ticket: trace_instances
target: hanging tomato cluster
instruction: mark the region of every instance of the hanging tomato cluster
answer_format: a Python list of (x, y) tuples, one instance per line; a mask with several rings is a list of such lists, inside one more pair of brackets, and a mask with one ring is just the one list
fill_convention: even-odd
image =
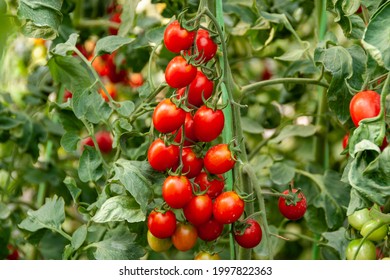
[[(260, 243), (262, 236), (261, 226), (253, 219), (239, 220), (243, 214), (245, 203), (243, 198), (234, 191), (224, 191), (224, 174), (233, 168), (236, 162), (235, 150), (231, 144), (215, 143), (224, 128), (225, 118), (221, 106), (217, 104), (219, 97), (212, 78), (201, 70), (215, 57), (218, 47), (207, 29), (201, 29), (190, 31), (182, 27), (177, 19), (167, 26), (164, 35), (164, 43), (167, 50), (179, 54), (169, 62), (165, 71), (165, 78), (168, 85), (176, 91), (172, 97), (164, 99), (155, 107), (152, 117), (154, 129), (160, 133), (160, 137), (153, 141), (148, 150), (148, 161), (153, 169), (168, 174), (162, 186), (163, 206), (151, 212), (147, 220), (148, 230), (148, 243), (152, 249), (159, 252), (167, 250), (173, 245), (180, 251), (187, 251), (194, 247), (198, 238), (207, 242), (213, 241), (220, 237), (226, 224), (234, 224), (234, 235), (237, 243), (246, 248), (253, 248)], [(180, 213), (185, 217), (185, 221), (177, 221)]]

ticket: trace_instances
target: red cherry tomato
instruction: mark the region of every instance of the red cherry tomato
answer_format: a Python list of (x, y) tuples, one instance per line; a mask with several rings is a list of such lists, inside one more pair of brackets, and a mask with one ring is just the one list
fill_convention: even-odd
[(368, 118), (376, 117), (380, 111), (380, 94), (374, 91), (366, 90), (368, 91), (363, 91), (358, 93), (354, 95), (350, 102), (350, 113), (352, 120), (356, 127), (358, 127), (361, 120)]
[(157, 210), (153, 210), (149, 215), (148, 217), (147, 224), (148, 228), (152, 235), (158, 238), (162, 239), (170, 237), (174, 234), (176, 227), (176, 217), (174, 213), (170, 210), (166, 211), (165, 213), (156, 211)]
[(123, 65), (124, 63), (125, 65), (125, 60), (122, 60), (119, 65), (117, 64), (116, 59), (116, 52), (113, 53), (107, 56), (105, 61), (107, 69), (107, 73), (106, 75), (112, 83), (116, 83), (127, 82), (127, 72)]
[[(105, 84), (105, 87), (109, 95), (115, 100), (117, 95), (117, 90), (115, 84), (109, 82)], [(109, 100), (109, 99), (105, 91), (101, 88), (100, 87), (99, 92), (100, 94), (107, 103)]]
[[(107, 154), (111, 152), (112, 150), (113, 139), (110, 133), (106, 131), (100, 131), (95, 134), (95, 137), (100, 150), (103, 154)], [(89, 137), (84, 141), (84, 145), (88, 145), (89, 146), (94, 147), (94, 145), (93, 141), (91, 137)]]
[(215, 55), (218, 48), (217, 44), (211, 39), (208, 31), (203, 29), (199, 29), (197, 33), (196, 40), (196, 46), (199, 53), (197, 60), (201, 60), (205, 63), (212, 59)]
[[(121, 13), (117, 12), (113, 14), (112, 15), (109, 20), (111, 22), (117, 23), (121, 23), (121, 17), (120, 19)], [(113, 27), (109, 27), (109, 29), (108, 30), (110, 35), (117, 35), (118, 33), (118, 29)]]
[(185, 176), (190, 179), (195, 177), (202, 171), (203, 165), (203, 158), (197, 156), (196, 154), (191, 147), (184, 147), (182, 151), (182, 162), (183, 166), (182, 173), (187, 175)]
[(232, 156), (232, 154), (227, 144), (217, 144), (209, 149), (206, 154), (204, 158), (204, 166), (209, 173), (214, 174), (222, 174), (230, 170), (234, 167), (236, 161)]
[(224, 115), (222, 111), (218, 109), (214, 110), (204, 105), (199, 108), (196, 112), (194, 116), (194, 129), (195, 135), (199, 141), (206, 142), (210, 142), (217, 138), (221, 133), (224, 127)]
[[(188, 146), (193, 145), (196, 141), (197, 143), (197, 139), (194, 132), (193, 119), (193, 118), (190, 112), (187, 112), (186, 115), (184, 125), (184, 135), (185, 139), (184, 142), (184, 146)], [(177, 132), (176, 134), (175, 141), (177, 143), (181, 143), (182, 131), (182, 126)]]
[(346, 150), (347, 144), (348, 146), (349, 137), (349, 133), (347, 133), (343, 138), (342, 145), (344, 150), (345, 148)]
[(180, 128), (183, 124), (185, 120), (186, 116), (186, 112), (182, 108), (178, 108), (170, 99), (164, 99), (157, 105), (153, 113), (152, 118), (154, 127), (161, 133), (169, 133), (174, 131)]
[(220, 223), (225, 224), (229, 224), (234, 222), (238, 220), (244, 211), (244, 201), (240, 198), (236, 192), (232, 191), (227, 191), (219, 195), (215, 200), (213, 206), (213, 214), (215, 219)]
[(213, 218), (211, 218), (211, 219), (204, 223), (198, 226), (197, 225), (198, 234), (199, 238), (205, 241), (212, 241), (216, 239), (222, 234), (224, 226), (224, 224), (220, 223)]
[(180, 88), (185, 87), (191, 83), (194, 79), (196, 77), (197, 71), (196, 67), (190, 64), (188, 64), (186, 60), (181, 56), (176, 56), (169, 62), (166, 68), (165, 73), (165, 77), (167, 84), (173, 88)]
[(169, 169), (176, 169), (179, 163), (179, 158), (180, 150), (178, 146), (170, 145), (167, 147), (162, 139), (156, 139), (149, 147), (147, 156), (149, 163), (153, 169), (163, 172)]
[(175, 231), (171, 238), (173, 244), (177, 250), (182, 251), (187, 251), (191, 249), (195, 246), (197, 239), (197, 232), (196, 228), (192, 225), (190, 224), (178, 223)]
[[(291, 201), (286, 200), (286, 198), (281, 196), (282, 197), (279, 197), (278, 207), (280, 211), (283, 216), (290, 220), (297, 220), (303, 217), (306, 211), (307, 207), (306, 197), (304, 196), (302, 192), (301, 191), (298, 195), (298, 199), (301, 199), (295, 203)], [(289, 190), (286, 190), (282, 193), (286, 195), (290, 194)], [(297, 189), (293, 189), (292, 192), (295, 193), (297, 192)]]
[(234, 233), (234, 237), (236, 241), (241, 247), (246, 248), (253, 248), (255, 247), (261, 242), (262, 238), (262, 230), (259, 224), (256, 220), (252, 219), (248, 219), (245, 223), (247, 225), (244, 230), (235, 230)]
[(131, 73), (129, 76), (129, 84), (131, 88), (137, 88), (143, 85), (144, 81), (144, 79), (141, 73)]
[[(202, 71), (198, 70), (195, 78), (190, 84), (188, 90), (187, 100), (188, 104), (198, 107), (202, 106), (204, 103), (202, 99), (206, 100), (210, 98), (213, 92), (214, 83), (207, 78), (203, 73)], [(178, 96), (182, 96), (185, 92), (185, 88), (181, 88), (178, 92)], [(203, 99), (202, 98), (203, 95)]]
[(189, 222), (196, 226), (198, 226), (207, 222), (211, 218), (212, 214), (212, 201), (210, 197), (206, 194), (207, 195), (202, 195), (194, 196), (184, 208), (183, 211), (186, 218)]
[(168, 25), (164, 32), (164, 43), (167, 49), (172, 52), (176, 53), (180, 53), (180, 51), (189, 49), (192, 45), (194, 41), (195, 33), (196, 32), (190, 32), (183, 28), (181, 28), (180, 23), (176, 20), (175, 20)]
[(73, 95), (70, 91), (66, 90), (65, 90), (63, 98), (63, 102), (66, 102), (68, 99), (73, 97)]
[(168, 176), (165, 180), (162, 187), (162, 195), (166, 203), (172, 208), (176, 209), (183, 208), (192, 199), (193, 195), (191, 182), (189, 180), (186, 176)]
[(17, 248), (13, 247), (12, 245), (8, 245), (7, 247), (9, 251), (9, 253), (7, 257), (5, 258), (8, 260), (19, 260), (20, 257)]
[(202, 172), (195, 178), (194, 183), (195, 183), (199, 186), (201, 191), (203, 191), (207, 189), (207, 193), (212, 199), (216, 198), (219, 194), (221, 194), (224, 188), (224, 180), (223, 176), (219, 174), (213, 176), (216, 176), (216, 178), (208, 178), (208, 176), (206, 172)]

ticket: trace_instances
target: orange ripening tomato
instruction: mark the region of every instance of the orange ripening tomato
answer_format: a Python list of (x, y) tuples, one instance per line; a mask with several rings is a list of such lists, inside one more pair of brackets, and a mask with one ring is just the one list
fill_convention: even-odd
[[(106, 89), (110, 96), (115, 100), (117, 95), (117, 90), (115, 84), (111, 83), (107, 83), (105, 86)], [(105, 91), (101, 88), (100, 90), (99, 88), (99, 92), (105, 101), (108, 102), (109, 100), (108, 96), (107, 96)]]

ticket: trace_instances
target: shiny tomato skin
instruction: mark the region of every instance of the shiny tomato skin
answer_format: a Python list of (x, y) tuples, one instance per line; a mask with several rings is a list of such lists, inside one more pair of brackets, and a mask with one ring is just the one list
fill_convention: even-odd
[(243, 213), (245, 204), (243, 200), (239, 197), (237, 193), (233, 191), (227, 191), (219, 195), (215, 200), (213, 206), (213, 215), (216, 221), (222, 224), (228, 224), (233, 223), (238, 220)]
[(187, 177), (182, 175), (183, 176), (168, 176), (165, 180), (162, 187), (162, 195), (165, 201), (171, 208), (178, 209), (182, 208), (187, 205), (193, 197), (192, 186), (190, 181)]
[(176, 227), (176, 217), (174, 213), (170, 210), (169, 210), (164, 213), (154, 210), (149, 214), (148, 218), (147, 223), (148, 228), (152, 235), (158, 238), (162, 239), (170, 237), (174, 234)]
[(216, 139), (221, 133), (224, 127), (224, 123), (225, 121), (223, 111), (218, 109), (214, 110), (204, 105), (203, 104), (196, 112), (194, 116), (194, 129), (195, 135), (198, 141), (205, 142), (210, 142)]
[(252, 219), (248, 219), (245, 223), (248, 225), (245, 230), (241, 231), (234, 231), (234, 236), (235, 240), (241, 247), (249, 249), (252, 248), (256, 247), (261, 242), (262, 238), (262, 230), (259, 224), (256, 220)]
[[(213, 92), (214, 85), (213, 81), (209, 80), (203, 73), (202, 71), (198, 70), (195, 78), (190, 84), (188, 90), (187, 100), (188, 104), (193, 105), (191, 106), (199, 107), (203, 105), (204, 103), (202, 99), (206, 100), (210, 98)], [(182, 88), (178, 94), (180, 95), (184, 94), (186, 88)], [(203, 95), (203, 99), (202, 98)]]
[[(369, 240), (378, 242), (384, 240), (385, 238), (388, 234), (388, 225), (385, 224), (381, 224), (380, 221), (376, 220), (368, 220), (362, 227), (360, 231), (360, 234), (364, 237), (365, 237)], [(373, 229), (377, 228), (376, 230)], [(374, 230), (373, 232), (370, 231)]]
[(197, 72), (196, 67), (190, 64), (188, 64), (186, 60), (181, 56), (176, 56), (169, 62), (165, 70), (165, 79), (168, 85), (173, 88), (180, 88), (185, 87), (191, 83), (195, 79)]
[(205, 63), (212, 59), (215, 55), (217, 51), (218, 47), (216, 43), (211, 39), (208, 31), (204, 29), (199, 29), (196, 36), (196, 46), (199, 53), (197, 60), (201, 60)]
[(358, 127), (360, 121), (367, 118), (371, 118), (375, 117), (379, 114), (380, 110), (380, 94), (374, 91), (368, 90), (366, 91), (362, 91), (353, 96), (350, 102), (350, 113), (352, 120), (356, 127)]
[(207, 171), (212, 174), (222, 174), (230, 170), (234, 167), (236, 161), (232, 156), (232, 154), (227, 144), (218, 144), (213, 146), (209, 149), (205, 155), (204, 160), (204, 166)]
[[(110, 153), (112, 150), (113, 139), (111, 135), (108, 131), (100, 131), (95, 134), (95, 137), (101, 153), (106, 154)], [(83, 144), (86, 145), (93, 147), (95, 146), (91, 137), (87, 137), (89, 138), (86, 138)]]
[(170, 51), (174, 53), (180, 53), (180, 51), (189, 49), (191, 47), (194, 42), (195, 34), (197, 34), (193, 31), (189, 31), (181, 27), (179, 22), (176, 20), (172, 22), (166, 27), (166, 28), (164, 32), (164, 44), (166, 48)]
[(179, 160), (180, 150), (178, 146), (172, 145), (166, 146), (163, 140), (159, 138), (154, 141), (150, 146), (148, 150), (147, 156), (149, 163), (154, 170), (158, 171), (163, 172), (169, 169), (174, 169), (179, 165)]
[(190, 179), (195, 177), (202, 171), (203, 165), (203, 159), (202, 157), (198, 157), (191, 147), (184, 147), (182, 151), (182, 162), (183, 166), (182, 173), (186, 175), (186, 177)]
[[(197, 142), (197, 139), (194, 132), (194, 125), (193, 118), (190, 112), (187, 112), (186, 115), (184, 123), (184, 138), (185, 138), (184, 142), (184, 146), (188, 146), (192, 145)], [(181, 143), (182, 133), (182, 127), (177, 131), (176, 136), (174, 141), (177, 143)]]
[(369, 221), (371, 219), (368, 208), (362, 208), (364, 209), (357, 210), (353, 213), (347, 217), (348, 221), (349, 224), (354, 228), (360, 231), (365, 223)]
[(156, 237), (148, 230), (147, 234), (147, 238), (148, 244), (151, 249), (156, 252), (164, 252), (168, 250), (169, 250), (172, 245), (172, 242), (170, 237), (162, 239)]
[(202, 172), (195, 178), (194, 183), (195, 183), (199, 186), (201, 191), (203, 191), (207, 189), (207, 193), (212, 199), (216, 198), (219, 194), (221, 194), (224, 188), (224, 180), (223, 176), (219, 174), (215, 175), (218, 178), (208, 178), (208, 176), (206, 172)]
[[(368, 240), (365, 240), (360, 248), (360, 249), (357, 255), (356, 260), (376, 260), (376, 248), (373, 242)], [(346, 251), (346, 259), (349, 260), (353, 260), (355, 254), (359, 247), (360, 243), (363, 239), (353, 239), (348, 245)]]
[(184, 215), (189, 222), (194, 225), (197, 226), (207, 222), (211, 218), (212, 214), (212, 208), (213, 206), (211, 198), (206, 194), (207, 195), (202, 195), (194, 196), (189, 202), (183, 209)]
[(161, 101), (155, 108), (152, 117), (153, 125), (159, 132), (164, 133), (169, 133), (174, 131), (180, 128), (184, 124), (186, 113), (182, 108), (179, 108), (168, 98)]
[(195, 256), (194, 260), (221, 260), (221, 258), (218, 253), (211, 253), (203, 251), (201, 251)]
[(203, 240), (206, 241), (212, 241), (218, 238), (222, 233), (225, 225), (217, 221), (212, 217), (211, 219), (204, 223), (198, 226), (197, 227), (198, 233), (198, 237)]
[(195, 246), (197, 239), (198, 236), (196, 228), (191, 224), (187, 223), (178, 223), (175, 231), (171, 238), (174, 246), (177, 250), (182, 251), (187, 251), (191, 249)]
[[(303, 217), (306, 211), (307, 207), (307, 205), (306, 198), (302, 192), (297, 196), (301, 199), (296, 203), (296, 205), (291, 204), (289, 205), (286, 204), (286, 198), (282, 197), (279, 197), (278, 206), (278, 207), (280, 211), (283, 216), (290, 220), (297, 220)], [(286, 190), (282, 193), (286, 195), (289, 194), (289, 190)], [(293, 193), (297, 193), (297, 189), (292, 189)]]

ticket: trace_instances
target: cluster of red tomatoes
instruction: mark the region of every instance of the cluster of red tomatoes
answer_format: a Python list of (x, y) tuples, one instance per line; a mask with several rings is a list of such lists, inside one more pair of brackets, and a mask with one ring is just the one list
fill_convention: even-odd
[[(161, 134), (150, 146), (148, 152), (148, 160), (152, 168), (158, 171), (169, 173), (162, 185), (162, 196), (165, 202), (163, 207), (154, 210), (149, 214), (147, 222), (148, 228), (148, 241), (151, 248), (159, 252), (167, 250), (173, 245), (180, 251), (187, 251), (194, 247), (198, 238), (207, 242), (214, 241), (222, 235), (225, 225), (234, 223), (234, 234), (236, 242), (243, 247), (248, 248), (254, 247), (260, 243), (262, 236), (262, 230), (257, 221), (253, 219), (239, 220), (243, 213), (245, 204), (244, 199), (234, 191), (224, 191), (224, 174), (233, 168), (236, 162), (235, 156), (228, 144), (222, 143), (215, 143), (224, 128), (224, 115), (221, 109), (209, 105), (205, 100), (212, 100), (215, 94), (214, 83), (202, 71), (186, 60), (190, 57), (201, 64), (205, 64), (215, 56), (217, 49), (217, 45), (206, 30), (189, 31), (181, 27), (180, 23), (176, 20), (168, 25), (164, 34), (164, 42), (167, 49), (175, 53), (181, 53), (172, 59), (167, 66), (165, 73), (166, 82), (171, 87), (176, 89), (176, 93), (173, 97), (164, 99), (156, 106), (152, 116), (153, 126)], [(185, 221), (178, 221), (177, 216), (181, 213), (185, 216)]]
[[(370, 215), (369, 209), (365, 208), (360, 210), (355, 211), (352, 215), (348, 216), (348, 221), (351, 227), (357, 231), (357, 235), (355, 239), (351, 240), (348, 245), (346, 251), (346, 258), (350, 260), (354, 259), (356, 254), (356, 260), (374, 260), (378, 258), (385, 259), (389, 259), (388, 257), (384, 258), (379, 250), (379, 255), (375, 244), (380, 244), (385, 240), (389, 233), (389, 226), (385, 224), (378, 220), (372, 219)], [(364, 242), (362, 238), (366, 238)], [(361, 242), (362, 244), (360, 248)]]

